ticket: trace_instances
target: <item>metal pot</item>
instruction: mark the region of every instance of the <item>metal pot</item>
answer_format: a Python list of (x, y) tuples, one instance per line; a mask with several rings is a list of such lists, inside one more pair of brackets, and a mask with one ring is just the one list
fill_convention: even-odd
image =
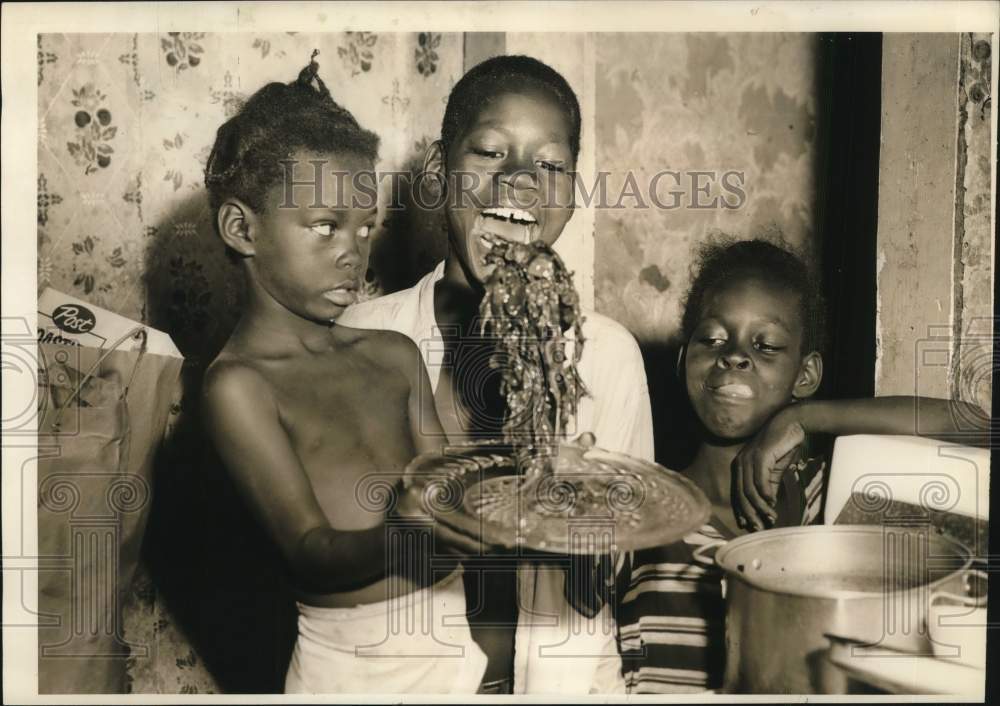
[(972, 558), (969, 549), (925, 527), (877, 526), (811, 526), (764, 531), (732, 540), (717, 551), (715, 561), (725, 572), (727, 662), (723, 690), (728, 693), (851, 693), (852, 687), (847, 676), (825, 658), (831, 644), (824, 634), (843, 635), (865, 643), (918, 654), (933, 655), (926, 619), (932, 591), (962, 592)]

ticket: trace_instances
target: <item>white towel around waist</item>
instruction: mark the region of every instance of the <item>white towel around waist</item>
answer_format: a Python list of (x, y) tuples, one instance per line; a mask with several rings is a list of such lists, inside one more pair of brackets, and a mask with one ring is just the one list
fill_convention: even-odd
[(344, 694), (395, 694), (410, 693), (475, 694), (486, 667), (487, 658), (472, 638), (467, 619), (461, 567), (444, 579), (424, 589), (385, 601), (348, 608), (324, 608), (299, 603), (298, 637), (286, 678), (285, 693)]

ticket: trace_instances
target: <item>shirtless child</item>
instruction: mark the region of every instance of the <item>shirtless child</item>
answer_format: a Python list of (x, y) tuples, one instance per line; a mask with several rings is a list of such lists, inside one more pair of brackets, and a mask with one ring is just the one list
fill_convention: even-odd
[[(284, 557), (299, 606), (299, 635), (286, 680), (286, 692), (327, 693), (475, 693), (487, 660), (472, 640), (467, 624), (452, 625), (466, 611), (459, 568), (442, 558), (389, 551), (393, 494), (378, 489), (398, 485), (403, 468), (416, 454), (433, 450), (443, 437), (433, 405), (427, 374), (414, 343), (400, 333), (355, 330), (336, 325), (336, 319), (355, 299), (377, 213), (375, 198), (352, 177), (373, 170), (379, 140), (332, 100), (312, 61), (295, 82), (267, 84), (249, 99), (239, 113), (220, 127), (206, 170), (206, 181), (221, 238), (240, 261), (249, 294), (243, 314), (225, 347), (206, 372), (203, 401), (208, 430), (238, 490)], [(391, 635), (390, 622), (399, 622), (398, 611), (430, 611), (431, 631)], [(294, 187), (286, 177), (285, 165), (295, 177)]]

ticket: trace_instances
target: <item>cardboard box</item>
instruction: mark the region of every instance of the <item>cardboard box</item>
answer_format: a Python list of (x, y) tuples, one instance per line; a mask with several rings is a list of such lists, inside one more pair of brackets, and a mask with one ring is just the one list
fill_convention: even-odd
[[(137, 326), (142, 326), (147, 331), (147, 352), (179, 358), (183, 357), (168, 334), (58, 291), (49, 287), (40, 295), (38, 302), (38, 342), (71, 346), (80, 346), (102, 349), (114, 342)], [(130, 340), (123, 343), (119, 350), (134, 350), (139, 342)]]

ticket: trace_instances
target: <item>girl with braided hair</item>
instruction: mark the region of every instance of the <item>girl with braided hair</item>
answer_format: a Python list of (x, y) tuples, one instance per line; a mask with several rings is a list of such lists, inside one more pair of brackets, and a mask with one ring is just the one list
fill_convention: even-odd
[(395, 521), (408, 513), (405, 499), (395, 502), (404, 466), (418, 453), (435, 451), (443, 438), (425, 368), (415, 345), (400, 333), (351, 329), (337, 324), (338, 317), (356, 298), (377, 213), (376, 198), (358, 186), (356, 176), (373, 170), (379, 139), (336, 102), (319, 76), (314, 54), (295, 82), (267, 84), (248, 99), (237, 114), (220, 127), (205, 173), (218, 233), (243, 270), (249, 293), (241, 318), (223, 350), (207, 370), (202, 400), (209, 432), (237, 490), (282, 554), (298, 604), (298, 638), (286, 679), (287, 693), (475, 693), (487, 660), (472, 638), (467, 621), (461, 570), (455, 561), (431, 560), (427, 526)]

